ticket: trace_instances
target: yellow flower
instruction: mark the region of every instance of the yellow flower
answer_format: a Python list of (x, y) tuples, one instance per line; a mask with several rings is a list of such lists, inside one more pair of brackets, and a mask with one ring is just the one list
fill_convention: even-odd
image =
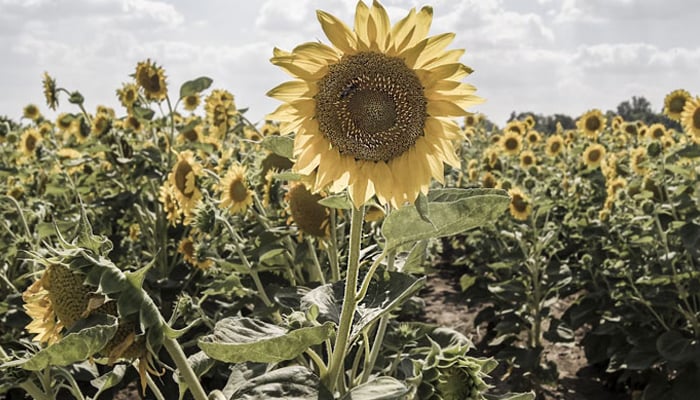
[(465, 108), (482, 100), (474, 95), (475, 87), (459, 82), (472, 71), (459, 62), (462, 50), (444, 50), (454, 37), (451, 32), (427, 38), (432, 18), (432, 9), (426, 6), (419, 11), (411, 10), (407, 16), (392, 27), (385, 9), (376, 1), (369, 7), (360, 1), (357, 5), (353, 31), (336, 17), (322, 11), (317, 12), (318, 18), (333, 47), (316, 42), (302, 44), (290, 52), (275, 49), (271, 62), (288, 72), (294, 79), (271, 90), (267, 95), (285, 102), (269, 117), (282, 122), (281, 134), (296, 132), (294, 147), (295, 171), (308, 176), (316, 172), (312, 192), (328, 188), (332, 192), (348, 191), (354, 206), (359, 207), (376, 194), (381, 204), (391, 203), (394, 207), (414, 202), (420, 192), (427, 193), (432, 178), (444, 183), (444, 162), (459, 169), (461, 160), (456, 156), (453, 140), (461, 139), (460, 127), (449, 118), (467, 116)]
[(659, 123), (655, 123), (650, 126), (647, 130), (647, 136), (651, 139), (659, 141), (662, 141), (663, 138), (667, 136), (667, 132), (665, 126)]
[(246, 167), (238, 164), (233, 164), (229, 169), (225, 176), (221, 181), (218, 188), (221, 193), (221, 202), (220, 207), (226, 209), (228, 208), (231, 213), (243, 213), (253, 202), (253, 194), (248, 187), (246, 177)]
[(200, 269), (205, 270), (209, 268), (213, 265), (213, 261), (209, 259), (200, 259), (196, 248), (193, 239), (190, 237), (186, 237), (181, 240), (178, 246), (178, 252), (183, 255), (184, 260), (191, 265), (195, 267)]
[(577, 120), (577, 126), (584, 134), (590, 138), (595, 139), (601, 131), (605, 128), (606, 120), (601, 111), (597, 109), (594, 109), (587, 112), (583, 115)]
[(492, 188), (496, 187), (497, 182), (495, 177), (489, 172), (485, 172), (485, 173), (482, 177), (482, 186), (485, 188)]
[(546, 142), (545, 151), (546, 154), (551, 157), (554, 157), (560, 153), (561, 153), (564, 147), (564, 139), (560, 135), (556, 134), (549, 137)]
[(136, 116), (132, 115), (128, 115), (122, 122), (124, 128), (135, 132), (139, 132), (143, 129), (143, 125), (140, 120)]
[(696, 97), (693, 99), (689, 99), (685, 104), (680, 120), (683, 127), (687, 135), (696, 143), (700, 143), (700, 97)]
[(512, 120), (506, 124), (506, 126), (503, 130), (503, 132), (513, 132), (521, 136), (524, 136), (527, 130), (527, 127), (524, 122), (516, 120)]
[(177, 143), (181, 144), (186, 143), (192, 143), (203, 142), (203, 134), (204, 128), (201, 119), (193, 116), (186, 119), (183, 126), (179, 129), (179, 133), (176, 139)]
[(617, 177), (607, 182), (606, 190), (609, 197), (612, 197), (620, 190), (625, 188), (627, 184), (626, 180), (622, 177)]
[(638, 133), (638, 127), (636, 123), (632, 122), (624, 122), (622, 125), (622, 131), (629, 137), (636, 137)]
[(524, 150), (520, 155), (520, 166), (525, 169), (532, 167), (532, 166), (536, 165), (537, 161), (535, 154), (532, 151), (528, 150)]
[(289, 189), (285, 196), (285, 199), (288, 205), (288, 211), (290, 215), (290, 223), (293, 221), (302, 232), (315, 237), (326, 238), (330, 237), (330, 212), (326, 207), (318, 203), (323, 197), (321, 194), (312, 194), (303, 183), (298, 182), (290, 185)]
[(632, 150), (630, 154), (630, 167), (636, 174), (644, 176), (648, 172), (648, 168), (646, 167), (647, 157), (647, 152), (646, 147), (641, 146)]
[(37, 129), (33, 128), (25, 129), (20, 138), (19, 146), (22, 153), (27, 156), (33, 156), (37, 148), (42, 140), (41, 136)]
[(164, 211), (167, 219), (172, 226), (175, 226), (179, 221), (181, 217), (181, 211), (178, 207), (176, 198), (172, 188), (166, 183), (160, 187), (159, 194), (159, 200), (163, 206)]
[(279, 135), (280, 133), (280, 128), (278, 123), (272, 121), (266, 120), (260, 129), (261, 134), (265, 137), (268, 136), (275, 135)]
[(63, 327), (62, 323), (57, 320), (48, 292), (44, 287), (41, 280), (37, 280), (24, 291), (22, 295), (25, 311), (32, 320), (26, 327), (28, 332), (36, 335), (33, 340), (50, 345), (60, 340)]
[(506, 154), (515, 155), (519, 154), (521, 150), (522, 146), (522, 142), (521, 135), (515, 132), (511, 131), (506, 131), (499, 141), (503, 150)]
[(585, 165), (589, 168), (595, 168), (599, 167), (605, 156), (606, 150), (601, 144), (595, 143), (588, 146), (585, 150), (583, 154), (583, 161)]
[(139, 86), (144, 90), (145, 97), (150, 100), (161, 101), (165, 99), (167, 95), (167, 89), (165, 71), (149, 59), (145, 61), (139, 62), (137, 65), (134, 77)]
[(511, 200), (509, 206), (509, 210), (511, 214), (515, 219), (523, 221), (526, 220), (531, 213), (532, 207), (529, 197), (523, 193), (521, 189), (517, 188), (510, 188), (509, 193)]
[(532, 129), (535, 127), (536, 123), (536, 121), (533, 115), (530, 114), (526, 116), (523, 122), (524, 122), (528, 129)]
[(465, 128), (470, 127), (474, 127), (481, 121), (481, 117), (482, 117), (480, 114), (470, 113), (464, 117), (464, 124)]
[(190, 215), (195, 206), (202, 196), (201, 192), (197, 186), (196, 178), (201, 174), (202, 168), (200, 164), (196, 162), (192, 151), (185, 151), (178, 154), (176, 162), (168, 176), (168, 182), (174, 194), (179, 206), (180, 213), (186, 217)]
[(46, 72), (44, 72), (42, 83), (45, 100), (50, 109), (55, 110), (58, 105), (57, 89), (56, 85), (56, 81)]
[(538, 132), (534, 130), (529, 130), (531, 131), (528, 131), (525, 138), (528, 144), (532, 146), (536, 145), (541, 140), (541, 136)]
[(664, 106), (663, 113), (669, 118), (676, 121), (681, 121), (681, 113), (683, 112), (686, 102), (691, 99), (691, 95), (688, 91), (681, 89), (677, 89), (666, 95), (664, 102)]
[(112, 120), (107, 114), (101, 113), (96, 115), (96, 117), (92, 119), (91, 124), (91, 132), (94, 136), (99, 137), (108, 132), (111, 127)]
[(37, 105), (33, 104), (27, 104), (23, 109), (23, 117), (29, 119), (33, 121), (35, 121), (39, 120), (42, 116), (40, 111)]
[(193, 111), (199, 106), (200, 102), (200, 97), (198, 93), (196, 93), (184, 97), (183, 100), (183, 106), (185, 110), (189, 111)]
[(611, 122), (611, 126), (614, 131), (616, 131), (620, 129), (624, 121), (623, 117), (619, 115), (615, 115), (612, 120)]
[(130, 110), (138, 99), (138, 85), (131, 83), (124, 83), (121, 88), (117, 90), (117, 95), (122, 105), (128, 110)]
[(234, 95), (225, 90), (217, 89), (212, 91), (205, 101), (206, 122), (210, 126), (211, 134), (223, 137), (230, 129), (234, 127), (238, 120), (238, 112), (234, 100)]

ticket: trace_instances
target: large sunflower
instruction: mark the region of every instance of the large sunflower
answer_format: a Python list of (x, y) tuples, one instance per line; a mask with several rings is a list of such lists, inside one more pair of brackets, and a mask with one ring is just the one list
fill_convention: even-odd
[(693, 99), (688, 99), (685, 104), (680, 120), (687, 134), (695, 143), (700, 143), (700, 97), (696, 97)]
[(172, 170), (168, 175), (168, 182), (176, 199), (181, 211), (186, 217), (189, 216), (197, 203), (202, 197), (201, 192), (197, 185), (197, 177), (202, 173), (202, 166), (195, 160), (193, 151), (185, 151), (178, 154), (178, 158)]
[(663, 113), (669, 118), (676, 121), (680, 121), (681, 115), (684, 109), (686, 102), (692, 98), (689, 92), (683, 89), (678, 89), (667, 94), (664, 100), (664, 106)]
[(515, 155), (519, 154), (522, 148), (522, 140), (521, 135), (515, 132), (511, 131), (506, 131), (500, 140), (500, 144), (503, 150), (506, 154)]
[(601, 144), (595, 143), (588, 146), (585, 150), (582, 157), (584, 164), (589, 168), (595, 168), (599, 167), (605, 156), (606, 150)]
[(466, 116), (465, 107), (482, 102), (474, 95), (475, 87), (459, 82), (472, 71), (458, 61), (464, 50), (444, 50), (454, 37), (453, 32), (427, 37), (432, 20), (432, 9), (426, 6), (419, 11), (411, 10), (408, 15), (392, 27), (385, 9), (376, 1), (369, 7), (360, 1), (357, 5), (353, 30), (337, 18), (322, 11), (317, 12), (320, 23), (333, 46), (316, 43), (305, 43), (288, 52), (276, 49), (271, 62), (289, 73), (294, 79), (271, 90), (267, 95), (285, 102), (269, 117), (282, 122), (281, 134), (296, 131), (294, 147), (295, 171), (307, 175), (317, 172), (311, 191), (329, 188), (332, 193), (347, 189), (356, 208), (376, 194), (380, 202), (397, 207), (406, 202), (413, 203), (420, 192), (427, 193), (432, 178), (444, 182), (444, 162), (458, 168), (461, 161), (456, 157), (453, 139), (461, 139), (460, 127), (448, 118)]
[(561, 153), (564, 147), (564, 139), (560, 135), (556, 134), (549, 137), (546, 142), (545, 151), (546, 154), (551, 157), (554, 157), (560, 153)]
[(583, 115), (577, 120), (577, 126), (584, 134), (590, 138), (595, 139), (601, 131), (605, 128), (606, 120), (601, 111), (597, 109), (594, 109), (587, 112)]
[(246, 176), (246, 169), (243, 165), (234, 164), (229, 169), (225, 176), (221, 181), (219, 185), (219, 189), (221, 193), (221, 201), (220, 208), (229, 209), (231, 213), (243, 213), (253, 202), (252, 192), (248, 188)]
[(34, 155), (37, 148), (42, 140), (42, 138), (37, 129), (33, 128), (27, 128), (22, 134), (19, 143), (19, 147), (22, 153), (27, 156), (31, 156)]

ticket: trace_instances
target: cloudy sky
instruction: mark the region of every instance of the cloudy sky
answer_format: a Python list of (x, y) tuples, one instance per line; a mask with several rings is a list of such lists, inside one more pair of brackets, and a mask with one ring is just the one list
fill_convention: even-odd
[[(171, 94), (176, 96), (180, 83), (205, 74), (214, 80), (213, 88), (224, 88), (235, 94), (238, 108), (249, 107), (248, 117), (256, 122), (276, 107), (277, 101), (264, 97), (267, 90), (290, 78), (268, 62), (274, 46), (289, 50), (299, 43), (326, 39), (315, 18), (315, 9), (324, 9), (352, 25), (355, 0), (277, 0), (255, 1), (212, 0), (193, 1), (129, 0), (0, 0), (0, 114), (19, 119), (24, 104), (38, 103), (46, 115), (53, 115), (44, 104), (41, 81), (44, 70), (56, 78), (59, 86), (83, 92), (90, 112), (99, 104), (117, 107), (115, 89), (128, 80), (137, 62), (150, 57), (166, 69)], [(590, 108), (613, 109), (619, 102), (642, 94), (660, 111), (664, 95), (680, 87), (700, 96), (700, 27), (700, 3), (684, 0), (387, 0), (383, 2), (394, 23), (411, 8), (431, 4), (435, 10), (431, 34), (453, 31), (458, 34), (451, 48), (467, 49), (462, 61), (476, 71), (465, 80), (475, 85), (487, 102), (475, 109), (501, 125), (512, 111), (533, 111), (544, 114), (563, 113), (578, 116)], [(60, 111), (72, 111), (64, 96)]]

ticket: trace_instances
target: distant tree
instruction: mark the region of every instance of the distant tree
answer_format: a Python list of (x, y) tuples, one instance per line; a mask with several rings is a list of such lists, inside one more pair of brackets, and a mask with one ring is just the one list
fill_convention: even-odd
[(563, 129), (576, 129), (575, 120), (571, 117), (567, 115), (561, 114), (547, 115), (537, 114), (533, 112), (524, 112), (516, 113), (514, 110), (509, 117), (508, 122), (515, 120), (524, 120), (528, 115), (532, 115), (535, 119), (536, 122), (535, 129), (544, 134), (552, 134), (556, 132), (556, 128), (557, 122), (561, 123)]
[(641, 121), (648, 125), (656, 123), (660, 123), (669, 128), (679, 130), (683, 130), (678, 123), (667, 118), (661, 111), (657, 112), (653, 111), (651, 104), (647, 99), (642, 96), (633, 96), (631, 100), (623, 101), (617, 107), (617, 114), (621, 116), (626, 121)]

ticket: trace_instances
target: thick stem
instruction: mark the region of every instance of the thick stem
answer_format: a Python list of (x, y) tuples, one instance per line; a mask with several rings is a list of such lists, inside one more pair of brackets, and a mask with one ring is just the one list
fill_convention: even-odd
[(326, 385), (332, 393), (338, 387), (339, 381), (344, 380), (343, 373), (343, 367), (350, 335), (354, 315), (356, 311), (356, 300), (359, 266), (359, 254), (361, 245), (362, 229), (364, 213), (364, 205), (358, 209), (353, 208), (352, 212), (348, 262), (343, 303), (335, 345), (331, 356), (328, 375)]
[(19, 384), (19, 387), (23, 389), (32, 398), (38, 400), (51, 400), (52, 396), (46, 394), (32, 381), (28, 380)]
[(195, 400), (207, 400), (207, 395), (200, 383), (195, 373), (192, 369), (187, 361), (187, 358), (179, 344), (175, 339), (169, 338), (166, 334), (163, 344), (166, 349), (179, 369), (180, 375), (187, 385)]

